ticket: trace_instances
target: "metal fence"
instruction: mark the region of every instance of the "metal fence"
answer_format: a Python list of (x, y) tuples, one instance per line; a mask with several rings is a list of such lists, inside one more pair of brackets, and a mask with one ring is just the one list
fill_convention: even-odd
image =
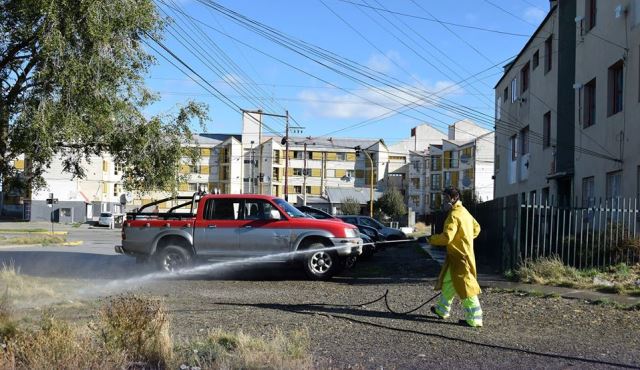
[(519, 253), (524, 262), (550, 256), (557, 256), (567, 265), (578, 268), (595, 267), (602, 267), (623, 262), (629, 264), (637, 263), (640, 256), (638, 236), (638, 199), (617, 198), (601, 200), (585, 207), (560, 207), (534, 200), (521, 205), (519, 228), (518, 232), (520, 236), (517, 241)]
[[(567, 265), (579, 268), (602, 267), (623, 262), (629, 264), (640, 263), (640, 239), (638, 233), (639, 216), (637, 199), (611, 199), (594, 202), (587, 206), (560, 206), (538, 200), (522, 203), (516, 195), (474, 205), (465, 205), (469, 211), (481, 225), (482, 231), (473, 244), (479, 269), (483, 268), (487, 271), (501, 272), (515, 268), (524, 263), (543, 257), (557, 256)], [(442, 212), (433, 213), (432, 233), (441, 232), (445, 216)]]

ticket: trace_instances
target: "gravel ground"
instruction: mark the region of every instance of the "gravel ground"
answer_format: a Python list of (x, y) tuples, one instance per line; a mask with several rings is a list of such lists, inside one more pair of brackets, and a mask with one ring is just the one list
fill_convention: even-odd
[[(640, 367), (640, 311), (626, 311), (580, 301), (557, 298), (543, 298), (486, 289), (480, 297), (485, 316), (483, 329), (465, 328), (456, 322), (463, 316), (458, 302), (450, 320), (444, 321), (435, 318), (429, 311), (429, 304), (413, 314), (398, 316), (388, 313), (382, 301), (366, 306), (338, 306), (374, 300), (389, 290), (389, 304), (397, 311), (412, 309), (434, 294), (432, 287), (439, 270), (437, 263), (426, 256), (414, 245), (388, 248), (329, 282), (309, 282), (297, 271), (265, 266), (257, 271), (247, 269), (182, 280), (166, 280), (147, 285), (141, 290), (148, 294), (164, 297), (172, 315), (172, 333), (179, 338), (190, 337), (210, 328), (237, 329), (256, 335), (264, 334), (277, 327), (286, 330), (305, 326), (310, 332), (313, 352), (320, 368), (413, 369), (430, 367), (441, 368), (551, 368), (566, 369)], [(83, 313), (71, 310), (63, 313), (70, 319)]]

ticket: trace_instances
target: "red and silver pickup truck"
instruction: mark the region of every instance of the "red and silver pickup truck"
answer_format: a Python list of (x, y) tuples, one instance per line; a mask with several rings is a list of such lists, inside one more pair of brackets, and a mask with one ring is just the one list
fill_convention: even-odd
[[(362, 254), (362, 240), (356, 227), (340, 221), (319, 220), (310, 218), (282, 199), (272, 196), (245, 194), (239, 195), (197, 194), (192, 198), (183, 196), (177, 199), (192, 199), (177, 206), (165, 213), (141, 212), (167, 199), (145, 205), (138, 212), (128, 213), (122, 229), (122, 245), (116, 246), (116, 252), (136, 257), (140, 260), (152, 259), (161, 270), (172, 271), (186, 267), (196, 259), (219, 262), (266, 256), (269, 262), (298, 262), (311, 279), (328, 279), (341, 270), (347, 258)], [(189, 212), (178, 212), (186, 207)]]

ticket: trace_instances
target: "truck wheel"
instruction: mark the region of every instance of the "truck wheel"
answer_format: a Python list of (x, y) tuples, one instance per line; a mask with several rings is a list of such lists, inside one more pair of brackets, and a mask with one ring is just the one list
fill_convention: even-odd
[(303, 268), (308, 277), (313, 280), (328, 280), (341, 270), (344, 268), (344, 259), (340, 258), (335, 251), (331, 251), (323, 250), (327, 247), (323, 244), (318, 242), (314, 243), (305, 248), (309, 250), (305, 255), (303, 262)]
[(187, 267), (190, 265), (191, 257), (190, 253), (184, 248), (177, 246), (173, 245), (169, 245), (160, 250), (157, 254), (156, 259), (157, 264), (159, 269), (163, 271), (170, 272), (175, 272), (179, 270)]

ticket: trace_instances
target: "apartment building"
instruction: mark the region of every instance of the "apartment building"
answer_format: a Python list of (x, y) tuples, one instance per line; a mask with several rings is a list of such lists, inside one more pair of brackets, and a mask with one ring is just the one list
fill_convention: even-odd
[(448, 129), (448, 136), (439, 143), (430, 145), (428, 149), (421, 152), (411, 152), (410, 160), (411, 164), (409, 173), (408, 204), (420, 215), (424, 215), (441, 208), (441, 194), (443, 189), (448, 186), (454, 186), (461, 190), (463, 194), (464, 201), (485, 201), (493, 199), (493, 178), (494, 133), (468, 120), (463, 120), (452, 124)]
[(505, 73), (495, 87), (496, 103), (496, 144), (495, 197), (517, 194), (523, 199), (534, 199), (561, 204), (593, 204), (597, 199), (626, 198), (637, 198), (640, 192), (640, 146), (638, 146), (639, 128), (630, 122), (640, 113), (639, 77), (640, 13), (638, 1), (581, 0), (552, 2), (551, 10), (515, 60), (505, 67)]
[(504, 68), (504, 74), (495, 86), (496, 108), (495, 161), (495, 198), (520, 193), (523, 199), (531, 198), (560, 201), (567, 203), (571, 201), (574, 169), (573, 147), (575, 142), (573, 129), (574, 119), (575, 92), (573, 88), (575, 71), (575, 31), (576, 1), (553, 2), (550, 11), (516, 58)]

